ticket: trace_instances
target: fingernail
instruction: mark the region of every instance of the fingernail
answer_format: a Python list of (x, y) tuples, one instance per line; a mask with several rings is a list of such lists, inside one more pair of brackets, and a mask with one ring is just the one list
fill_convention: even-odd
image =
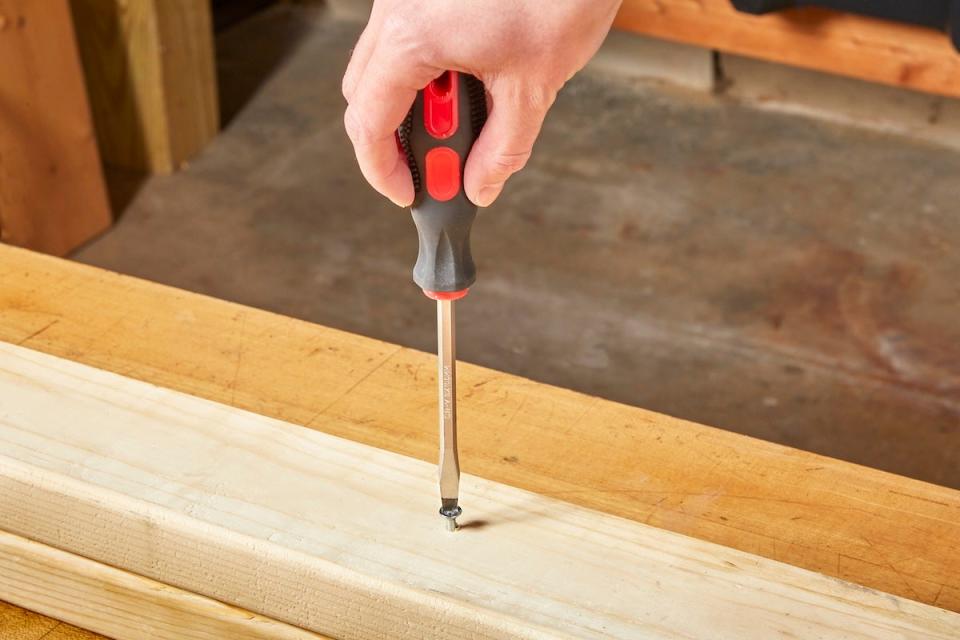
[(392, 202), (398, 207), (403, 208), (407, 208), (411, 206), (412, 206), (412, 201), (404, 202), (396, 200), (391, 199)]
[(481, 189), (478, 195), (476, 204), (480, 207), (488, 207), (496, 198), (502, 190), (503, 185), (489, 185), (482, 188)]

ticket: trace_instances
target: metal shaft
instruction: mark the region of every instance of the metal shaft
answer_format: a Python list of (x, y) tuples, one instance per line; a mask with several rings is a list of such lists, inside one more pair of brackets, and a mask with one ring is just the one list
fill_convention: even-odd
[(457, 442), (456, 411), (456, 382), (455, 323), (454, 302), (449, 300), (439, 300), (437, 304), (438, 336), (439, 423), (440, 440), (439, 481), (441, 500), (440, 512), (447, 520), (447, 529), (456, 530), (456, 518), (461, 512), (458, 502), (460, 471), (459, 466)]

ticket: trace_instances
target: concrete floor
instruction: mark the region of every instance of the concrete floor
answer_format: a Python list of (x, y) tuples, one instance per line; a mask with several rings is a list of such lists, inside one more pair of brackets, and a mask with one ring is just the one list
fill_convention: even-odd
[[(569, 84), (550, 116), (530, 166), (478, 222), (474, 243), (481, 279), (459, 311), (459, 347), (463, 360), (960, 489), (960, 154), (918, 142), (758, 111), (725, 100), (587, 71)], [(340, 77), (360, 25), (332, 20), (318, 10), (288, 4), (234, 27), (217, 41), (223, 110), (229, 121), (222, 135), (185, 171), (141, 183), (114, 230), (76, 254), (80, 261), (425, 350), (434, 349), (434, 309), (409, 280), (417, 242), (409, 215), (394, 208), (364, 185), (341, 127)]]

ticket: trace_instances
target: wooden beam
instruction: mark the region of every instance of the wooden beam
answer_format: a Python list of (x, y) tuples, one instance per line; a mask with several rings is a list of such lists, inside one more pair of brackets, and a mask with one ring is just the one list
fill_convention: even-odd
[[(213, 638), (228, 638), (232, 640), (322, 640), (322, 636), (139, 576), (17, 536), (0, 531), (0, 597), (64, 621), (116, 638), (162, 640), (207, 640)], [(35, 637), (49, 639), (54, 621), (47, 620)], [(14, 629), (0, 624), (0, 636), (10, 638), (5, 629)]]
[[(464, 363), (460, 368), (462, 464), (467, 472), (595, 509), (952, 610), (960, 611), (960, 554), (946, 540), (960, 540), (960, 492), (570, 392)], [(7, 247), (0, 251), (0, 339), (164, 386), (428, 461), (436, 456), (434, 356), (254, 309)]]
[(729, 0), (625, 0), (614, 25), (619, 28), (666, 39), (807, 68), (849, 76), (875, 82), (955, 97), (960, 96), (960, 57), (945, 34), (932, 29), (815, 8), (800, 8), (759, 16), (736, 12)]
[(0, 177), (0, 241), (61, 256), (107, 228), (112, 222), (69, 11), (66, 0), (0, 0)]
[(100, 145), (105, 161), (110, 165), (159, 173), (170, 173), (198, 153), (218, 132), (219, 121), (210, 2), (206, 0), (71, 0)]
[[(5, 530), (106, 564), (336, 638), (420, 638), (433, 635), (468, 638), (741, 638), (795, 637), (952, 640), (960, 630), (960, 615), (475, 477), (463, 477), (464, 528), (454, 536), (443, 529), (439, 515), (434, 465), (12, 345), (0, 345), (0, 505)], [(89, 610), (97, 605), (51, 587), (45, 571), (57, 576), (70, 569), (50, 562), (34, 588), (50, 598)], [(322, 422), (338, 422), (337, 416), (323, 415)]]

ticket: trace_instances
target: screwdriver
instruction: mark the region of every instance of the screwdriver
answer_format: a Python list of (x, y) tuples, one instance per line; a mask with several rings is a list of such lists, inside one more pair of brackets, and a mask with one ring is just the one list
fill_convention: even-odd
[(457, 518), (462, 512), (459, 502), (459, 464), (457, 442), (455, 301), (464, 297), (477, 277), (470, 247), (470, 232), (478, 211), (464, 193), (462, 176), (466, 160), (486, 120), (487, 114), (485, 90), (481, 82), (470, 75), (453, 71), (446, 71), (420, 91), (408, 115), (397, 134), (398, 144), (407, 157), (415, 188), (412, 216), (418, 232), (419, 250), (412, 277), (427, 297), (437, 302), (439, 411), (440, 443), (439, 470), (440, 511), (448, 531), (457, 531)]

